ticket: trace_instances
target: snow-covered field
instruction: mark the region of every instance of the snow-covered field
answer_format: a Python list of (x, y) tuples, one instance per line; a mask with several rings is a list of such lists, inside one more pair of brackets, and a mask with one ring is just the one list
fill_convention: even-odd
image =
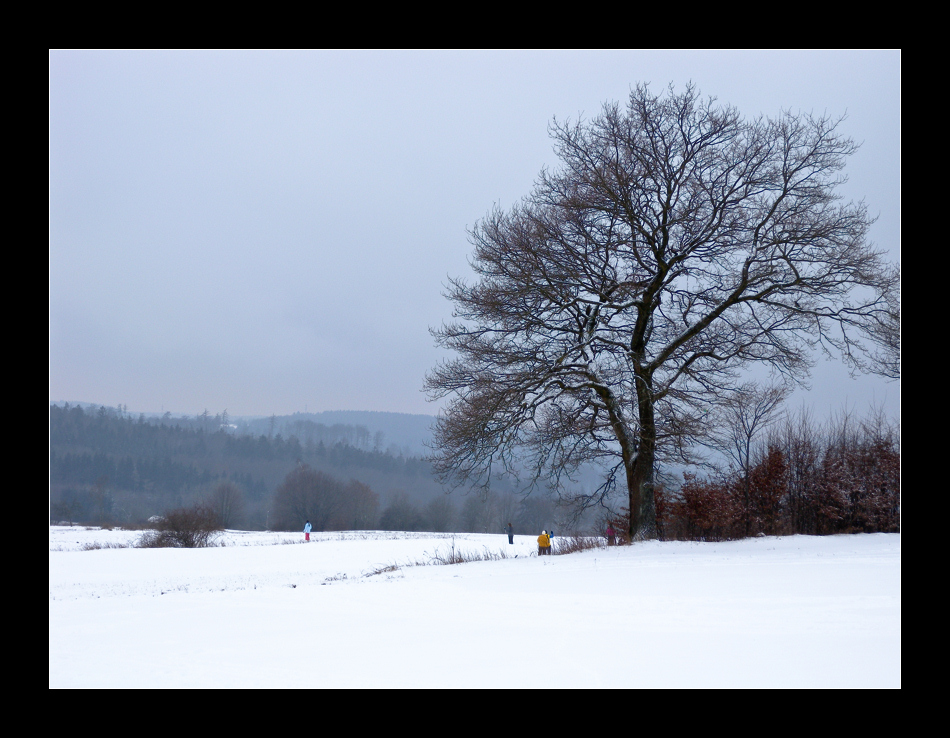
[[(728, 543), (653, 542), (538, 559), (534, 538), (516, 536), (514, 547), (501, 535), (354, 532), (316, 535), (305, 545), (300, 534), (227, 532), (219, 539), (224, 546), (199, 550), (115, 548), (84, 550), (86, 544), (122, 544), (137, 539), (139, 533), (51, 526), (49, 562), (49, 688), (394, 687), (398, 688), (901, 687), (900, 535), (762, 538)], [(447, 566), (420, 565), (453, 546), (479, 553), (505, 551), (512, 558)]]

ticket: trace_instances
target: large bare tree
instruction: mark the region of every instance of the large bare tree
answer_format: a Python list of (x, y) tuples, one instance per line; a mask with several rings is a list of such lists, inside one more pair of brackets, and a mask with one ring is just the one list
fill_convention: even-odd
[(632, 538), (655, 536), (654, 487), (658, 463), (678, 455), (707, 428), (709, 407), (739, 384), (739, 374), (752, 364), (767, 365), (791, 382), (805, 380), (816, 347), (835, 353), (856, 368), (867, 364), (872, 325), (893, 326), (897, 271), (866, 239), (871, 220), (863, 203), (843, 203), (836, 192), (846, 160), (857, 147), (838, 132), (839, 120), (791, 113), (751, 120), (688, 87), (681, 95), (671, 88), (657, 95), (638, 85), (625, 107), (610, 103), (591, 121), (553, 122), (550, 129), (561, 164), (555, 171), (542, 171), (531, 194), (508, 211), (494, 209), (470, 231), (476, 281), (451, 280), (448, 295), (455, 305), (455, 321), (434, 332), (438, 343), (458, 354), (429, 372), (425, 386), (432, 399), (449, 398), (436, 426), (433, 461), (444, 482), (488, 483), (494, 473), (522, 473), (559, 488), (585, 462), (607, 462), (606, 482), (590, 500), (606, 495), (617, 480), (627, 487)]

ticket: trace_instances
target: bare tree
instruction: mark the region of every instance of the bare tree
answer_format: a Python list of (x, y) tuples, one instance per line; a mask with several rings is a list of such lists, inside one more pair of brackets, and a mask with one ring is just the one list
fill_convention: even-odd
[(209, 506), (197, 504), (190, 508), (180, 508), (168, 511), (163, 515), (154, 530), (145, 532), (136, 545), (143, 548), (156, 547), (201, 548), (211, 546), (220, 528), (215, 511)]
[(322, 531), (340, 527), (338, 519), (345, 510), (346, 497), (344, 484), (332, 476), (316, 470), (303, 463), (298, 463), (274, 492), (272, 528), (290, 530), (303, 527), (304, 521), (310, 520), (314, 531)]
[(496, 503), (496, 522), (502, 530), (511, 522), (515, 520), (520, 510), (521, 504), (521, 498), (510, 490), (499, 494)]
[(467, 496), (462, 506), (460, 517), (461, 529), (466, 532), (486, 533), (490, 531), (500, 531), (501, 527), (498, 521), (497, 507), (498, 503), (498, 496), (492, 490), (483, 495), (471, 495)]
[(350, 480), (345, 489), (345, 512), (344, 521), (349, 528), (354, 530), (367, 529), (373, 529), (376, 525), (378, 514), (379, 502), (378, 495), (367, 485), (356, 480)]
[(509, 211), (493, 210), (470, 231), (476, 283), (452, 280), (448, 289), (457, 321), (434, 332), (438, 344), (459, 354), (431, 371), (425, 384), (431, 399), (450, 398), (435, 427), (434, 467), (445, 483), (488, 483), (493, 473), (525, 473), (560, 490), (583, 463), (608, 462), (607, 481), (588, 502), (603, 500), (618, 479), (626, 485), (631, 538), (655, 536), (654, 483), (659, 462), (680, 456), (703, 430), (704, 411), (738, 383), (739, 371), (751, 364), (765, 364), (792, 381), (806, 378), (815, 347), (835, 353), (856, 368), (867, 355), (863, 339), (878, 340), (866, 327), (888, 311), (887, 295), (895, 292), (895, 270), (865, 240), (871, 221), (863, 203), (839, 203), (840, 171), (857, 146), (836, 131), (840, 121), (796, 113), (745, 121), (735, 109), (700, 97), (693, 87), (659, 96), (638, 85), (625, 108), (610, 103), (592, 120), (550, 125), (561, 168), (541, 173), (532, 193)]
[[(725, 453), (738, 473), (745, 511), (751, 510), (751, 474), (756, 439), (781, 417), (783, 403), (790, 391), (787, 386), (773, 385), (764, 387), (754, 383), (746, 383), (724, 397), (719, 408), (719, 416), (714, 424), (716, 429), (713, 445)], [(745, 523), (747, 536), (750, 523), (747, 516)]]
[(113, 500), (112, 495), (108, 492), (109, 478), (103, 475), (98, 477), (92, 490), (92, 496), (95, 505), (98, 525), (103, 526), (109, 525), (112, 514)]
[(424, 512), (428, 525), (428, 529), (434, 532), (451, 532), (455, 530), (458, 513), (454, 504), (448, 496), (441, 495), (431, 500), (425, 507)]
[(419, 531), (426, 530), (428, 526), (426, 518), (418, 508), (409, 498), (408, 494), (401, 490), (394, 490), (390, 496), (390, 503), (383, 511), (379, 519), (379, 526), (380, 530), (399, 531)]
[(243, 494), (238, 486), (229, 480), (224, 480), (215, 487), (208, 500), (207, 504), (215, 513), (220, 528), (227, 529), (234, 528), (240, 522), (244, 515), (245, 505)]
[(718, 409), (718, 416), (715, 421), (716, 431), (714, 438), (714, 446), (726, 454), (736, 469), (747, 473), (750, 467), (753, 447), (756, 438), (766, 430), (781, 417), (783, 403), (790, 391), (786, 386), (772, 385), (764, 387), (756, 383), (746, 383), (725, 395)]

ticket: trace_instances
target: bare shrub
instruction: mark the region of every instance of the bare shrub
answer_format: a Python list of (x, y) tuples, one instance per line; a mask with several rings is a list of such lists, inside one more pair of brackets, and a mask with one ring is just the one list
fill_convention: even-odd
[(485, 547), (482, 553), (474, 551), (457, 548), (453, 537), (450, 548), (446, 551), (437, 550), (423, 562), (420, 562), (416, 565), (449, 565), (482, 561), (494, 561), (515, 558), (503, 549), (496, 552)]
[[(393, 573), (399, 571), (400, 567), (396, 564), (380, 565), (367, 572), (363, 573), (363, 577), (368, 577), (375, 576), (386, 573)], [(346, 578), (344, 574), (343, 578)]]
[[(598, 526), (607, 546), (620, 545), (626, 545), (630, 543), (629, 534), (629, 508), (623, 507), (617, 512), (607, 514), (600, 518)], [(660, 505), (661, 495), (657, 494), (657, 525), (661, 526), (665, 518), (663, 514), (664, 508)]]
[(116, 542), (103, 542), (95, 541), (93, 542), (88, 542), (82, 545), (80, 550), (84, 551), (108, 549), (116, 549), (129, 548), (132, 544)]
[(681, 492), (684, 512), (692, 538), (696, 540), (719, 541), (737, 537), (736, 530), (742, 515), (742, 511), (733, 494), (728, 481), (714, 481), (702, 480), (687, 473)]
[(139, 540), (136, 545), (141, 548), (167, 547), (184, 548), (201, 548), (211, 546), (220, 528), (215, 510), (205, 505), (196, 505), (190, 508), (180, 508), (167, 512), (156, 524), (155, 530), (147, 531)]
[(570, 535), (568, 536), (559, 536), (552, 547), (552, 554), (557, 555), (565, 555), (604, 547), (604, 544), (599, 537), (589, 536)]

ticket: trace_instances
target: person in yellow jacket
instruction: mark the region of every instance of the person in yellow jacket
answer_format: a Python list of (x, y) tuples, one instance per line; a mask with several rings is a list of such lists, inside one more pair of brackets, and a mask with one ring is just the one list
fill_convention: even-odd
[(538, 553), (539, 556), (544, 555), (550, 555), (550, 539), (545, 530), (541, 532), (543, 533), (538, 537), (538, 544), (539, 548)]

